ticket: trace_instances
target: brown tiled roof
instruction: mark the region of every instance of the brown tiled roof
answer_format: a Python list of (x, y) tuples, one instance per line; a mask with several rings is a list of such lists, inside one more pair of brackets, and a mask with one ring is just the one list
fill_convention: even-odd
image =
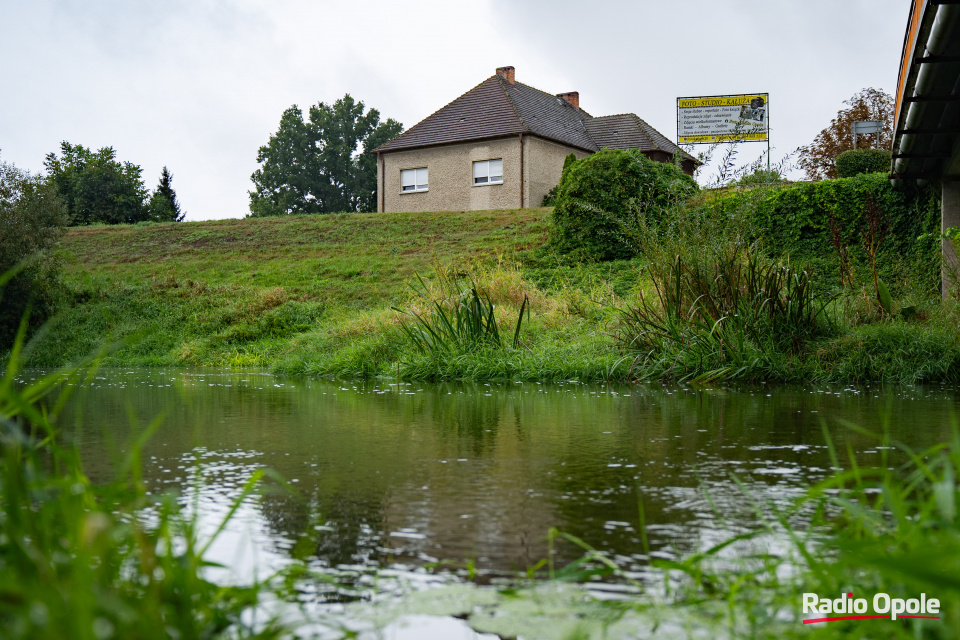
[(615, 115), (592, 118), (586, 122), (587, 132), (600, 148), (627, 149), (636, 148), (642, 151), (664, 151), (672, 155), (679, 151), (686, 158), (692, 158), (659, 132), (643, 120), (634, 114), (620, 114)]
[(591, 152), (607, 147), (619, 149), (638, 148), (643, 151), (662, 151), (673, 154), (679, 151), (687, 158), (693, 158), (682, 151), (672, 142), (634, 114), (625, 114), (595, 118), (581, 109), (575, 108), (565, 100), (520, 83), (510, 83), (499, 75), (494, 75), (395, 138), (374, 150), (384, 152), (521, 134), (531, 134)]
[(505, 82), (499, 75), (494, 75), (395, 138), (377, 148), (380, 152), (459, 142), (528, 132), (520, 118), (516, 108), (502, 87)]
[(589, 151), (596, 151), (600, 149), (588, 134), (584, 122), (592, 116), (574, 107), (563, 99), (518, 82), (513, 84), (502, 80), (501, 86), (515, 105), (522, 121), (528, 127), (525, 132)]

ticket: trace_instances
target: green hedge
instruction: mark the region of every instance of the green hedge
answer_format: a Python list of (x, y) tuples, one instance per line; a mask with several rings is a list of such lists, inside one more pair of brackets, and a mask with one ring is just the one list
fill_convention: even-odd
[(857, 149), (843, 152), (835, 160), (837, 175), (841, 178), (853, 177), (865, 173), (889, 173), (891, 166), (891, 154), (889, 150), (877, 149)]
[(854, 268), (861, 276), (868, 267), (862, 245), (862, 233), (866, 225), (864, 213), (871, 199), (875, 202), (889, 230), (879, 250), (881, 276), (893, 286), (909, 281), (925, 290), (934, 290), (938, 287), (940, 262), (938, 237), (940, 221), (939, 190), (931, 187), (894, 191), (885, 174), (872, 173), (843, 179), (789, 185), (784, 187), (738, 191), (721, 195), (706, 203), (712, 214), (730, 219), (747, 217), (747, 227), (772, 255), (788, 255), (813, 265), (826, 275), (836, 275), (837, 253), (833, 239), (831, 219), (835, 222), (843, 245), (848, 247)]
[(656, 214), (662, 210), (683, 202), (698, 190), (696, 182), (675, 165), (652, 161), (636, 149), (625, 150), (603, 149), (597, 153), (569, 164), (562, 175), (558, 188), (557, 202), (553, 215), (553, 244), (558, 251), (590, 259), (603, 260), (621, 259), (633, 257), (634, 251), (624, 240), (624, 232), (632, 227), (641, 211)]

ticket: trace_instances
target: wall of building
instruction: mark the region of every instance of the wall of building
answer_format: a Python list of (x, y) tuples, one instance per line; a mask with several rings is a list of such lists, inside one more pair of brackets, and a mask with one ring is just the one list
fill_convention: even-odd
[[(390, 212), (475, 210), (517, 208), (521, 207), (521, 193), (520, 142), (519, 137), (506, 138), (393, 152), (382, 154), (382, 167), (378, 167), (378, 189), (382, 189), (378, 202), (380, 210)], [(503, 184), (473, 186), (473, 161), (503, 159)], [(428, 168), (428, 190), (420, 192), (401, 192), (401, 169)]]
[(543, 198), (550, 190), (558, 184), (566, 156), (571, 153), (575, 153), (578, 159), (585, 157), (591, 153), (589, 152), (532, 136), (524, 136), (524, 180), (526, 184), (524, 195), (524, 203), (526, 207), (537, 207), (541, 206)]

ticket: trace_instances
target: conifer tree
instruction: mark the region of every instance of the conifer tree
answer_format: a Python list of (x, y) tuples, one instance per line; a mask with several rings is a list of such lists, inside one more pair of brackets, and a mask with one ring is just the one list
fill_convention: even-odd
[(171, 185), (173, 176), (165, 165), (162, 170), (159, 183), (150, 198), (149, 209), (151, 219), (155, 221), (169, 221), (180, 222), (184, 220), (185, 212), (182, 212), (175, 191)]

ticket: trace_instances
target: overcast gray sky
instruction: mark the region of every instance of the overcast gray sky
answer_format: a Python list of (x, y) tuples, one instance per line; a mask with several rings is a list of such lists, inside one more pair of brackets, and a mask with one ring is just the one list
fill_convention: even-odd
[[(773, 160), (812, 140), (856, 90), (872, 86), (894, 93), (910, 0), (689, 0), (672, 2), (592, 0), (472, 0), (468, 2), (433, 0), (331, 2), (302, 0), (169, 0), (163, 3), (128, 0), (3, 0), (0, 4), (0, 48), (5, 88), (0, 99), (0, 159), (40, 173), (46, 153), (58, 151), (61, 140), (94, 148), (114, 146), (119, 159), (142, 165), (147, 186), (153, 189), (165, 164), (174, 175), (173, 185), (190, 220), (245, 216), (258, 147), (266, 143), (286, 107), (334, 101), (346, 92), (409, 127), (494, 73), (496, 66), (515, 65), (517, 80), (551, 93), (579, 90), (581, 107), (594, 115), (634, 112), (675, 141), (677, 96), (769, 92)], [(752, 160), (766, 147), (744, 144), (741, 157)]]

